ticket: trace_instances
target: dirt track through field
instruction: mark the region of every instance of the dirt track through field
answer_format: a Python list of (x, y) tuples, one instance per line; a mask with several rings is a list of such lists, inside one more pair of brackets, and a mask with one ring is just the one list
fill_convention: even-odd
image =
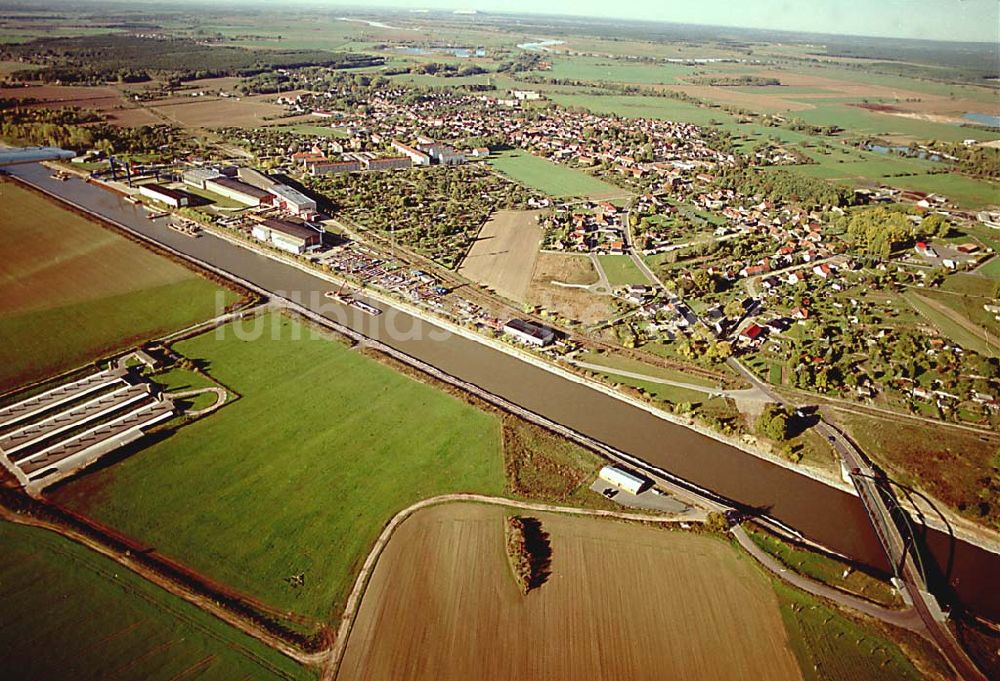
[(536, 591), (522, 597), (510, 573), (503, 545), (503, 509), (475, 504), (447, 504), (418, 511), (399, 527), (374, 571), (346, 648), (338, 679), (348, 681), (491, 678), (496, 679), (653, 679), (800, 678), (770, 585), (737, 553), (716, 538), (572, 516), (535, 512), (553, 545), (552, 577)]
[(524, 302), (526, 293), (531, 280), (542, 239), (542, 230), (536, 221), (537, 211), (498, 211), (484, 225), (459, 270), (461, 274), (496, 291), (500, 295), (518, 302)]

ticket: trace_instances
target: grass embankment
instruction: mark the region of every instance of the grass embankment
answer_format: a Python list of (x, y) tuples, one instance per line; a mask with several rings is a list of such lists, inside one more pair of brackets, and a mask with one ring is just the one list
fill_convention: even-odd
[(791, 647), (797, 659), (805, 681), (824, 681), (830, 679), (841, 679), (853, 681), (920, 680), (926, 678), (929, 670), (937, 678), (951, 678), (947, 666), (930, 644), (918, 636), (902, 630), (893, 630), (892, 638), (903, 643), (903, 648), (874, 625), (860, 623), (846, 616), (812, 596), (774, 579), (773, 587), (778, 597), (781, 614)]
[(174, 261), (154, 253), (99, 224), (67, 210), (40, 195), (10, 182), (3, 182), (4, 201), (0, 210), (0, 332), (0, 390), (49, 376), (154, 337), (179, 329), (210, 317), (238, 300), (238, 295), (219, 286)]
[(1000, 472), (1000, 458), (996, 456), (997, 446), (986, 441), (978, 433), (926, 423), (892, 422), (891, 428), (878, 419), (852, 414), (838, 414), (838, 420), (844, 424), (862, 449), (889, 470), (893, 479), (904, 485), (925, 491), (937, 500), (966, 517), (994, 528), (1000, 528), (1000, 504), (990, 503), (996, 493), (996, 479)]
[(563, 164), (558, 164), (520, 149), (504, 151), (490, 157), (489, 163), (497, 170), (516, 181), (554, 197), (565, 198), (570, 197), (607, 198), (625, 195), (625, 191), (592, 176), (582, 170), (572, 168)]
[(395, 371), (329, 338), (313, 339), (301, 322), (276, 315), (262, 317), (264, 335), (254, 340), (240, 340), (229, 326), (221, 339), (215, 331), (174, 345), (176, 351), (204, 365), (213, 377), (243, 396), (225, 409), (185, 427), (142, 452), (58, 490), (56, 499), (150, 545), (216, 580), (278, 608), (323, 621), (338, 616), (359, 566), (385, 523), (397, 511), (421, 499), (450, 492), (502, 493), (503, 485), (500, 427), (496, 417)]
[[(748, 526), (744, 528), (757, 545), (792, 570), (807, 577), (888, 607), (902, 607), (902, 600), (893, 587), (888, 583), (862, 571), (856, 570), (847, 563), (792, 544), (758, 527)], [(845, 578), (844, 573), (849, 569), (850, 573)]]
[(153, 585), (141, 577), (86, 548), (44, 530), (0, 522), (0, 640), (0, 656), (4, 661), (4, 678), (10, 681), (64, 678), (169, 680), (196, 676), (200, 679), (307, 679), (315, 676), (308, 670), (208, 614)]
[(503, 434), (505, 461), (507, 476), (507, 492), (513, 497), (559, 504), (594, 508), (619, 509), (619, 505), (589, 490), (599, 468), (606, 462), (596, 454), (540, 427), (509, 415), (503, 415)]

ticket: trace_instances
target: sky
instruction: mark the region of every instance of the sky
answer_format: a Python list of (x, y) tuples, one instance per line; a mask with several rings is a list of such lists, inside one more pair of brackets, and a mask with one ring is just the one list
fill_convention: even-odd
[[(839, 34), (957, 41), (1000, 42), (1000, 0), (620, 0), (614, 3), (603, 0), (431, 0), (367, 0), (365, 7), (394, 7), (412, 9), (471, 9), (490, 12), (533, 13), (603, 17)], [(309, 4), (330, 6), (359, 3), (313, 0)]]

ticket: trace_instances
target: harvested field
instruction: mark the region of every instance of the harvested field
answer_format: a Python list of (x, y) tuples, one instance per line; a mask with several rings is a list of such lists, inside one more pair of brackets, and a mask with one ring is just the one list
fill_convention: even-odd
[(519, 211), (506, 210), (496, 212), (483, 227), (459, 269), (460, 274), (488, 287), (500, 295), (518, 302), (524, 302), (531, 279), (542, 238), (542, 229), (535, 219), (540, 211)]
[[(236, 127), (258, 127), (285, 113), (284, 107), (270, 102), (275, 97), (268, 95), (255, 97), (233, 98), (201, 97), (172, 98), (161, 102), (152, 102), (147, 105), (150, 110), (167, 121), (186, 128), (235, 126)], [(282, 119), (282, 123), (291, 123), (300, 120), (312, 120), (310, 116)]]
[(75, 86), (41, 85), (42, 86), (0, 88), (0, 98), (21, 99), (33, 99), (38, 101), (28, 106), (39, 107), (76, 107), (96, 111), (106, 116), (109, 122), (128, 127), (164, 123), (162, 119), (139, 105), (128, 101), (117, 88), (108, 86)]
[(3, 200), (0, 204), (0, 318), (0, 390), (77, 366), (91, 359), (211, 317), (220, 305), (232, 305), (237, 299), (236, 294), (221, 289), (184, 266), (152, 252), (97, 223), (65, 209), (42, 196), (13, 183), (0, 183)]
[(539, 253), (530, 285), (525, 300), (532, 305), (537, 305), (560, 316), (586, 324), (591, 324), (605, 320), (610, 316), (612, 310), (610, 297), (593, 293), (584, 288), (562, 286), (558, 284), (570, 284), (576, 286), (587, 286), (597, 283), (600, 278), (589, 257), (582, 255)]
[(787, 640), (776, 597), (767, 580), (741, 555), (719, 539), (589, 518), (536, 514), (552, 546), (551, 576), (541, 587), (524, 597), (516, 585), (504, 550), (503, 509), (466, 504), (452, 504), (424, 509), (404, 522), (385, 550), (375, 570), (350, 637), (339, 676), (340, 681), (393, 680), (397, 681), (544, 678), (550, 681), (585, 679), (798, 679), (802, 677)]

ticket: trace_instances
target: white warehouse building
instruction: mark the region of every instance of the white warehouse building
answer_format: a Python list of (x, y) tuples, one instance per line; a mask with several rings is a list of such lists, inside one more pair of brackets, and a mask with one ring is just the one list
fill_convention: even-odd
[(634, 495), (638, 494), (650, 484), (649, 481), (636, 475), (615, 466), (604, 466), (599, 473), (599, 478), (621, 489)]
[(275, 198), (272, 203), (283, 210), (298, 216), (306, 217), (315, 214), (317, 210), (317, 204), (315, 200), (307, 196), (301, 192), (289, 186), (281, 184), (276, 184), (267, 189)]

